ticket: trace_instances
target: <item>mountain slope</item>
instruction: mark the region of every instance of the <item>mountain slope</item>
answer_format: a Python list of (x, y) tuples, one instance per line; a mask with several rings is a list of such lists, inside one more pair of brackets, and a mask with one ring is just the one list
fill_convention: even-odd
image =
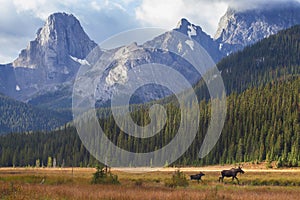
[(299, 76), (300, 72), (300, 36), (300, 25), (298, 25), (286, 30), (281, 31), (277, 34), (272, 36), (244, 49), (243, 51), (232, 55), (224, 59), (217, 65), (222, 74), (223, 80), (224, 80), (227, 92), (237, 91), (238, 92), (242, 91), (249, 87), (261, 85), (271, 81), (275, 81), (282, 78), (287, 78), (290, 76)]
[[(227, 94), (231, 94), (233, 91), (239, 93), (254, 86), (259, 86), (273, 81), (277, 81), (281, 79), (287, 79), (292, 76), (299, 76), (300, 72), (300, 36), (300, 24), (289, 29), (281, 31), (277, 34), (264, 39), (257, 43), (245, 48), (244, 50), (231, 55), (221, 60), (217, 65), (218, 68), (221, 72)], [(195, 85), (195, 88), (198, 95), (202, 98), (208, 98), (209, 96), (204, 82), (202, 80)]]
[(52, 130), (58, 127), (63, 125), (68, 122), (72, 119), (71, 113), (67, 112), (56, 112), (45, 109), (39, 109), (21, 102), (19, 102), (8, 97), (0, 95), (0, 114), (1, 112), (0, 121), (0, 134), (11, 132), (21, 132), (37, 130)]
[[(195, 84), (201, 77), (191, 64), (185, 60), (185, 55), (193, 55), (195, 48), (199, 48), (194, 44), (198, 42), (202, 47), (200, 51), (204, 49), (210, 53), (213, 58), (203, 58), (200, 62), (206, 63), (202, 65), (203, 71), (207, 70), (214, 65), (212, 59), (216, 61), (221, 58), (221, 53), (218, 49), (218, 45), (210, 37), (204, 33), (200, 27), (192, 24), (185, 19), (182, 19), (174, 30), (169, 31), (150, 40), (140, 45), (134, 43), (111, 50), (106, 50), (103, 54), (106, 58), (90, 69), (90, 72), (86, 78), (94, 80), (95, 82), (99, 81), (95, 92), (95, 96), (98, 106), (108, 105), (113, 94), (120, 92), (119, 88), (126, 84), (134, 82), (143, 83), (150, 79), (154, 80), (158, 78), (158, 74), (154, 75), (153, 70), (151, 73), (145, 74), (143, 70), (139, 70), (138, 67), (148, 65), (158, 64), (167, 66), (179, 72), (191, 84)], [(173, 93), (169, 90), (156, 84), (147, 84), (142, 86), (133, 94), (131, 103), (143, 103), (163, 98)], [(86, 87), (78, 88), (78, 96), (86, 95)], [(106, 67), (103, 73), (98, 78), (95, 69)], [(205, 55), (202, 51), (203, 54), (197, 55), (199, 60)], [(89, 63), (93, 66), (93, 62), (88, 59)]]
[(242, 9), (229, 7), (225, 15), (221, 18), (219, 23), (219, 27), (214, 37), (215, 40), (220, 43), (220, 47), (225, 54), (229, 54), (238, 50), (242, 50), (244, 47), (254, 43), (273, 34), (275, 34), (279, 31), (290, 27), (295, 25), (300, 24), (300, 2), (274, 2), (267, 4), (261, 4), (260, 6), (253, 9)]

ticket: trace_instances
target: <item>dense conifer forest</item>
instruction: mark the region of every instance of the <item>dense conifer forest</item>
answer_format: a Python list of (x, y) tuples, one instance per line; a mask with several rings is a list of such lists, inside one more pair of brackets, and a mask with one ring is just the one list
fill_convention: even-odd
[(31, 105), (25, 103), (19, 102), (8, 97), (4, 96), (0, 94), (0, 114), (1, 112), (0, 121), (0, 134), (11, 132), (24, 132), (30, 130), (52, 130), (68, 122), (72, 119), (70, 111), (54, 111), (46, 109), (37, 108)]

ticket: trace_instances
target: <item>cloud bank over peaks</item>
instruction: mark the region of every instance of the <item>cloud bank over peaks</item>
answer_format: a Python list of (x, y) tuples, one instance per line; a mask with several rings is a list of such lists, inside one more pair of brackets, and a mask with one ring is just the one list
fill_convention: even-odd
[(257, 9), (257, 10), (266, 9), (271, 9), (277, 6), (281, 6), (279, 7), (286, 6), (290, 6), (295, 4), (296, 5), (300, 3), (300, 0), (251, 0), (253, 1), (245, 0), (223, 0), (228, 3), (228, 7), (238, 11), (243, 11)]

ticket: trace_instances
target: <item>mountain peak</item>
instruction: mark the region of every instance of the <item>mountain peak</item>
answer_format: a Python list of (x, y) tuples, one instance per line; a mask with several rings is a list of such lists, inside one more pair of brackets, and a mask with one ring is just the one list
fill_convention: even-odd
[[(190, 45), (194, 41), (201, 45), (207, 52), (212, 58), (215, 62), (218, 62), (223, 56), (221, 51), (219, 51), (219, 44), (212, 39), (211, 36), (205, 33), (200, 26), (195, 25), (190, 22), (185, 18), (182, 18), (178, 23), (176, 28), (172, 30), (177, 31), (187, 36), (186, 41), (181, 41), (181, 42), (186, 44), (190, 47), (189, 43)], [(178, 43), (179, 47), (182, 45)]]
[(220, 20), (218, 29), (215, 35), (214, 39), (219, 42), (222, 50), (226, 54), (228, 54), (240, 50), (244, 47), (252, 44), (260, 40), (276, 33), (281, 30), (286, 29), (292, 26), (300, 23), (300, 3), (293, 1), (287, 2), (275, 2), (269, 5), (266, 5), (262, 3), (255, 5), (247, 7), (248, 6), (241, 6), (237, 5), (229, 8), (225, 14)]
[(56, 19), (63, 19), (65, 20), (67, 18), (78, 21), (76, 17), (72, 14), (70, 14), (63, 12), (57, 12), (55, 13), (54, 13), (50, 15), (49, 16), (46, 21), (46, 22), (49, 21), (54, 21)]
[(178, 23), (176, 28), (179, 29), (182, 27), (186, 27), (191, 25), (191, 24), (186, 18), (182, 18)]
[(182, 18), (178, 23), (176, 28), (173, 30), (178, 31), (184, 34), (189, 36), (190, 37), (194, 36), (194, 37), (198, 35), (198, 34), (203, 32), (201, 28), (202, 27), (196, 26), (188, 21), (186, 18)]
[(62, 83), (68, 83), (72, 82), (81, 64), (87, 62), (85, 59), (90, 52), (98, 45), (90, 39), (81, 26), (79, 21), (73, 15), (64, 13), (54, 13), (48, 17), (43, 27), (40, 28), (37, 32), (36, 38), (28, 44), (27, 48), (22, 50), (17, 59), (13, 63), (17, 84), (19, 89), (17, 95), (19, 100), (25, 101), (29, 100), (27, 95), (32, 96), (38, 93), (53, 90)]
[(62, 38), (57, 38), (57, 36), (61, 36), (63, 35), (58, 35), (57, 32), (64, 31), (71, 27), (78, 30), (78, 29), (82, 32), (84, 32), (80, 24), (80, 23), (73, 15), (64, 13), (54, 13), (48, 17), (45, 23), (44, 27), (40, 28), (37, 33), (37, 38), (38, 38), (41, 45), (44, 45), (51, 40), (60, 39), (64, 39)]
[(31, 41), (26, 49), (22, 50), (19, 56), (13, 63), (13, 67), (21, 67), (32, 68), (47, 67), (53, 68), (61, 66), (68, 66), (70, 63), (65, 59), (71, 56), (75, 57), (79, 59), (84, 59), (88, 54), (96, 45), (88, 36), (84, 31), (79, 22), (72, 14), (60, 13), (54, 13), (48, 17), (43, 27), (37, 31), (37, 35), (34, 41)]

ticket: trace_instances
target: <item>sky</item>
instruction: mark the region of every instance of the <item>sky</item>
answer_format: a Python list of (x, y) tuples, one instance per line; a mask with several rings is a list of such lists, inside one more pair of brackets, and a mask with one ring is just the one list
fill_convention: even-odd
[[(27, 46), (30, 40), (34, 40), (38, 28), (42, 26), (49, 15), (56, 12), (65, 12), (76, 16), (91, 39), (98, 43), (120, 32), (136, 28), (151, 27), (157, 27), (169, 30), (176, 27), (178, 21), (182, 18), (186, 18), (192, 23), (201, 26), (204, 31), (213, 37), (217, 29), (219, 20), (226, 11), (229, 6), (236, 7), (240, 9), (252, 8), (262, 3), (275, 2), (271, 0), (196, 0), (50, 0), (0, 0), (0, 64), (12, 62), (18, 56), (19, 52)], [(285, 0), (274, 0), (277, 1), (287, 1)]]

